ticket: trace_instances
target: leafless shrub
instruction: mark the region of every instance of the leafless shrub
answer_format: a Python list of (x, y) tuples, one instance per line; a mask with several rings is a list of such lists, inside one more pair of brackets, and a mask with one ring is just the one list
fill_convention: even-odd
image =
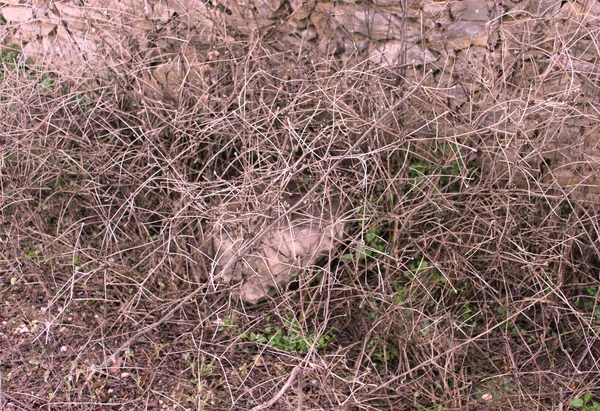
[[(279, 394), (281, 408), (389, 409), (420, 408), (476, 409), (488, 406), (524, 409), (559, 407), (598, 387), (598, 218), (594, 201), (596, 167), (594, 152), (564, 141), (591, 138), (598, 113), (593, 109), (598, 79), (568, 62), (568, 41), (561, 37), (510, 43), (505, 56), (490, 68), (475, 62), (454, 78), (441, 67), (429, 73), (407, 67), (391, 72), (361, 63), (278, 52), (260, 39), (234, 41), (217, 33), (203, 83), (180, 89), (176, 100), (142, 93), (146, 56), (135, 57), (123, 72), (90, 85), (89, 79), (65, 78), (4, 61), (0, 99), (1, 134), (2, 286), (4, 347), (0, 358), (9, 375), (3, 375), (0, 402), (31, 406), (92, 408), (110, 402), (135, 407), (164, 401), (175, 406), (215, 409), (250, 408)], [(304, 195), (320, 211), (338, 205), (349, 235), (332, 248), (324, 264), (311, 259), (292, 286), (282, 286), (266, 303), (250, 307), (234, 297), (235, 286), (213, 281), (206, 244), (219, 235), (212, 222), (234, 225), (254, 217), (278, 226), (276, 206), (282, 198)], [(540, 49), (549, 59), (543, 64), (528, 55), (527, 43), (545, 41), (560, 49)], [(260, 228), (239, 245), (248, 250), (268, 234)], [(572, 87), (576, 79), (586, 88), (584, 97)], [(526, 63), (535, 76), (519, 70)], [(471, 95), (466, 85), (481, 86)]]

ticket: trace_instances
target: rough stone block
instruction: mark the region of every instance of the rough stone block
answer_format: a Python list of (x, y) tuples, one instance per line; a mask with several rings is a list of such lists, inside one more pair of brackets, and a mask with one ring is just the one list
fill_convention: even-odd
[(21, 32), (26, 33), (32, 36), (50, 36), (56, 34), (57, 25), (45, 23), (38, 21), (34, 22), (23, 23), (20, 27)]
[(397, 40), (391, 40), (377, 43), (369, 51), (369, 57), (371, 61), (378, 65), (387, 66), (395, 66), (399, 64), (404, 64), (414, 66), (422, 66), (436, 61), (439, 57), (435, 55), (430, 51), (415, 44), (406, 44), (405, 42)]
[(29, 7), (25, 6), (6, 6), (0, 9), (0, 13), (8, 23), (20, 23), (29, 21), (33, 19), (33, 9)]
[[(206, 255), (212, 255), (212, 271), (216, 278), (220, 278), (227, 283), (240, 283), (240, 297), (247, 303), (254, 304), (272, 295), (292, 279), (293, 274), (297, 274), (315, 264), (317, 260), (335, 247), (345, 234), (346, 228), (344, 222), (312, 204), (302, 215), (295, 213), (285, 218), (262, 236), (247, 253), (238, 257), (237, 252), (244, 242), (244, 238), (251, 238), (259, 232), (262, 227), (269, 224), (269, 219), (263, 222), (251, 222), (245, 227), (222, 226), (206, 251)], [(236, 221), (229, 216), (222, 221)], [(289, 201), (293, 205), (298, 198)]]
[(433, 34), (429, 39), (429, 42), (434, 50), (441, 50), (447, 48), (451, 48), (455, 50), (460, 50), (472, 46), (486, 46), (488, 40), (488, 36), (484, 27), (478, 23), (460, 21), (451, 25), (446, 31)]
[(462, 1), (453, 4), (451, 8), (451, 14), (455, 21), (460, 21), (487, 22), (492, 18), (495, 5), (491, 2), (479, 2)]
[(358, 33), (363, 35), (374, 41), (389, 39), (399, 39), (403, 34), (403, 26), (401, 17), (400, 19), (401, 10), (389, 9), (380, 9), (372, 7), (366, 7), (362, 5), (350, 5), (343, 7), (337, 7), (331, 3), (320, 3), (315, 8), (315, 10), (311, 16), (311, 21), (315, 15), (313, 22), (318, 32), (332, 31), (332, 27), (340, 27), (351, 34)]

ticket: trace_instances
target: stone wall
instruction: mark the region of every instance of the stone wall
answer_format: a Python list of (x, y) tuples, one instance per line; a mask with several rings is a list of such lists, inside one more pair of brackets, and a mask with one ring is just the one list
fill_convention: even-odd
[(157, 98), (176, 99), (183, 85), (201, 83), (206, 61), (216, 56), (208, 49), (211, 33), (217, 29), (238, 36), (276, 38), (281, 49), (312, 47), (322, 54), (341, 59), (368, 59), (374, 64), (399, 73), (406, 82), (416, 82), (431, 70), (425, 86), (434, 90), (431, 101), (410, 103), (427, 118), (416, 134), (454, 136), (460, 144), (478, 148), (477, 157), (484, 169), (523, 187), (543, 180), (561, 193), (595, 201), (600, 189), (597, 173), (600, 136), (598, 128), (599, 93), (600, 5), (594, 0), (495, 1), (359, 0), (318, 1), (314, 0), (120, 0), (77, 0), (73, 2), (32, 0), (0, 0), (0, 14), (5, 22), (0, 29), (4, 46), (16, 45), (30, 61), (52, 65), (53, 69), (83, 75), (88, 72), (119, 72), (135, 54), (148, 60), (151, 70), (144, 74), (144, 93), (153, 93)]

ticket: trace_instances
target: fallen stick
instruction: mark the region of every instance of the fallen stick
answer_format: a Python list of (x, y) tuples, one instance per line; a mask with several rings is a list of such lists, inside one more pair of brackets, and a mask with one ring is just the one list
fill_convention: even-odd
[(298, 374), (302, 371), (302, 367), (299, 365), (293, 369), (288, 378), (286, 382), (276, 395), (272, 399), (268, 401), (258, 405), (251, 409), (250, 411), (260, 411), (271, 407), (281, 398), (294, 382)]

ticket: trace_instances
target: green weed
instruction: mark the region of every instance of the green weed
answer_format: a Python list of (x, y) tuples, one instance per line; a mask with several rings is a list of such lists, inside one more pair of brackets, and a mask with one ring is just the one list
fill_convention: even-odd
[(333, 337), (328, 333), (318, 338), (316, 336), (314, 332), (310, 333), (306, 332), (295, 318), (289, 318), (284, 321), (284, 326), (272, 325), (266, 326), (263, 333), (258, 333), (252, 332), (249, 334), (241, 334), (241, 338), (247, 341), (268, 345), (286, 352), (303, 353), (307, 353), (313, 344), (318, 348), (323, 348), (327, 346), (329, 342)]
[[(19, 46), (16, 44), (12, 46), (12, 50), (5, 51), (0, 49), (0, 81), (3, 81), (5, 72), (10, 70), (17, 69), (17, 68), (27, 75), (36, 80), (36, 87), (40, 87), (43, 92), (49, 92), (54, 91), (56, 84), (52, 74), (45, 72), (41, 73), (28, 67), (22, 60), (18, 59), (19, 53)], [(4, 24), (2, 22), (3, 17), (0, 14), (0, 24)]]
[[(420, 256), (420, 254), (416, 254), (412, 262), (408, 265), (409, 271), (412, 276), (417, 277), (421, 276), (427, 270), (429, 266), (429, 262)], [(443, 280), (443, 278), (445, 277), (441, 276)]]
[(564, 201), (562, 201), (559, 206), (560, 214), (561, 216), (565, 217), (572, 213), (573, 210), (571, 205), (570, 201), (566, 200)]
[(234, 325), (231, 319), (227, 318), (225, 318), (219, 321), (221, 325), (218, 327), (218, 331), (221, 332), (225, 330), (234, 326)]
[(442, 165), (435, 163), (428, 159), (424, 159), (413, 152), (408, 154), (408, 166), (407, 175), (410, 181), (405, 195), (426, 184), (430, 184), (434, 181), (437, 188), (445, 192), (458, 192), (460, 186), (455, 183), (466, 181), (470, 181), (478, 177), (479, 172), (477, 163), (473, 160), (466, 163), (460, 155), (460, 150), (457, 144), (442, 143), (438, 148), (433, 151), (435, 158), (452, 158), (453, 160), (448, 164)]
[(586, 392), (582, 398), (578, 398), (572, 399), (570, 403), (571, 407), (584, 411), (600, 411), (600, 402), (592, 401), (592, 393)]
[(370, 257), (377, 258), (375, 257), (383, 255), (386, 247), (386, 243), (381, 234), (381, 230), (379, 227), (369, 226), (362, 240), (352, 252), (343, 255), (342, 259), (347, 260), (355, 260), (357, 257), (359, 262), (364, 262)]
[(16, 66), (16, 61), (15, 63), (16, 58), (15, 53), (11, 51), (0, 51), (0, 63), (3, 63), (10, 67), (11, 66)]
[[(422, 278), (424, 274), (428, 271), (430, 265), (429, 262), (418, 253), (417, 253), (407, 267), (409, 269), (404, 272), (410, 277), (415, 278)], [(405, 288), (404, 285), (397, 281), (391, 283), (392, 288), (395, 292), (394, 297), (396, 304), (401, 305), (405, 303), (410, 297), (409, 289)], [(433, 276), (437, 282), (444, 283), (446, 279), (437, 270), (433, 270)]]
[(388, 362), (397, 358), (397, 355), (386, 348), (385, 344), (382, 344), (377, 337), (375, 337), (369, 341), (366, 347), (369, 353), (371, 358), (377, 363), (384, 364)]

